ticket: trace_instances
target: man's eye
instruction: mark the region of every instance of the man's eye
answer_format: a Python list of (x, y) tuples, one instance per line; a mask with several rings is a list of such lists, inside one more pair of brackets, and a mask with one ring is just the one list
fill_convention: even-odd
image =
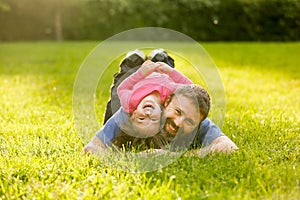
[(137, 118), (140, 120), (144, 120), (146, 118), (142, 117)]
[(193, 120), (186, 120), (187, 125), (192, 126), (196, 125), (195, 124)]
[(180, 114), (182, 113), (180, 109), (175, 109), (175, 113), (178, 115), (182, 115)]
[(155, 122), (159, 120), (155, 118), (153, 118), (152, 117), (151, 121)]

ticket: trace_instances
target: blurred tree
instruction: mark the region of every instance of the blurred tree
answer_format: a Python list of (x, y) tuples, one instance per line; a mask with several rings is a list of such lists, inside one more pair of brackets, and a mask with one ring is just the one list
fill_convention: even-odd
[(274, 40), (300, 40), (300, 0), (258, 0), (254, 1), (248, 0), (134, 0), (50, 0), (0, 0), (0, 40), (26, 40), (53, 39), (59, 41), (65, 39), (81, 39), (100, 40), (129, 29), (148, 26), (169, 28), (179, 31), (188, 35), (196, 40)]
[(49, 1), (53, 3), (54, 3), (54, 24), (55, 34), (55, 38), (58, 42), (59, 41), (63, 40), (62, 23), (62, 8), (61, 8), (65, 3), (67, 1), (55, 0)]
[[(60, 41), (62, 41), (64, 38), (63, 34), (64, 28), (65, 23), (63, 23), (63, 17), (66, 16), (66, 13), (71, 12), (70, 8), (73, 8), (73, 4), (78, 4), (78, 1), (76, 0), (62, 0), (64, 1), (58, 0), (53, 0), (49, 1), (45, 1), (48, 3), (44, 4), (50, 9), (52, 14), (51, 16), (53, 20), (54, 36), (55, 40)], [(72, 19), (71, 21), (65, 22), (68, 23), (72, 23)]]
[(10, 11), (10, 7), (8, 3), (3, 0), (0, 0), (0, 10), (4, 12)]

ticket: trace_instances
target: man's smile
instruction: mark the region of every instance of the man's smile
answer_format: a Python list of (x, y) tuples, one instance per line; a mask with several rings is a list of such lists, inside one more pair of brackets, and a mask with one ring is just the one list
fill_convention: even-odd
[(168, 119), (167, 119), (165, 123), (165, 130), (173, 135), (176, 135), (178, 131), (179, 127), (177, 126), (176, 125), (172, 120)]

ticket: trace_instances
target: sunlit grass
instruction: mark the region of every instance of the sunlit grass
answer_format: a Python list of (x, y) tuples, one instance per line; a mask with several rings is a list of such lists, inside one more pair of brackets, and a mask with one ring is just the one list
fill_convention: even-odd
[[(226, 92), (227, 103), (225, 121), (222, 130), (240, 147), (239, 151), (231, 155), (206, 156), (205, 158), (183, 157), (161, 170), (145, 173), (132, 173), (120, 171), (91, 156), (82, 156), (80, 153), (83, 143), (77, 132), (73, 122), (72, 103), (72, 93), (77, 71), (85, 57), (98, 44), (94, 42), (67, 42), (63, 43), (38, 42), (34, 43), (0, 43), (0, 199), (95, 199), (191, 199), (297, 199), (300, 195), (299, 155), (300, 125), (300, 43), (204, 43), (203, 45), (219, 68)], [(98, 87), (95, 104), (99, 125), (102, 121), (103, 109), (108, 96), (108, 91), (101, 91), (101, 85), (105, 82), (109, 85), (112, 79), (113, 70), (108, 72)], [(196, 77), (179, 62), (178, 69), (187, 73), (192, 80)], [(192, 46), (187, 52), (193, 54)]]

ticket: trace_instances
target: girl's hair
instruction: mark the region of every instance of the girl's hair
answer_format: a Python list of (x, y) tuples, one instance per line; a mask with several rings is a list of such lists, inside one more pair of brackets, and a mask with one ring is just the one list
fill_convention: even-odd
[[(117, 122), (121, 130), (126, 134), (126, 133), (131, 136), (135, 136), (138, 137), (143, 135), (145, 134), (139, 133), (139, 132), (133, 123), (133, 121), (130, 116), (130, 114), (127, 114), (127, 117), (122, 119), (120, 122)], [(161, 109), (160, 122), (159, 127), (160, 125), (159, 130), (162, 130), (165, 123), (164, 107), (160, 105)], [(145, 132), (147, 130), (146, 128)], [(152, 135), (154, 135), (153, 133)]]
[(121, 148), (125, 150), (136, 150), (140, 151), (145, 150), (152, 148), (157, 149), (162, 149), (164, 146), (168, 144), (168, 138), (163, 135), (164, 134), (159, 133), (151, 137), (145, 138), (139, 138), (132, 136), (129, 135), (123, 132), (121, 132), (121, 134), (115, 138), (112, 142), (112, 144), (116, 147)]
[[(145, 150), (151, 148), (163, 148), (168, 142), (168, 138), (162, 134), (160, 132), (151, 137), (143, 138), (134, 136), (143, 135), (138, 133), (133, 124), (132, 120), (128, 113), (126, 121), (123, 118), (122, 123), (118, 124), (121, 130), (122, 130), (120, 134), (120, 135), (113, 139), (112, 144), (116, 147), (120, 148), (124, 148), (126, 150), (134, 150), (132, 149), (141, 150)], [(162, 130), (165, 123), (164, 107), (162, 105), (161, 107), (161, 111), (162, 109), (160, 120), (160, 129), (158, 130)]]

